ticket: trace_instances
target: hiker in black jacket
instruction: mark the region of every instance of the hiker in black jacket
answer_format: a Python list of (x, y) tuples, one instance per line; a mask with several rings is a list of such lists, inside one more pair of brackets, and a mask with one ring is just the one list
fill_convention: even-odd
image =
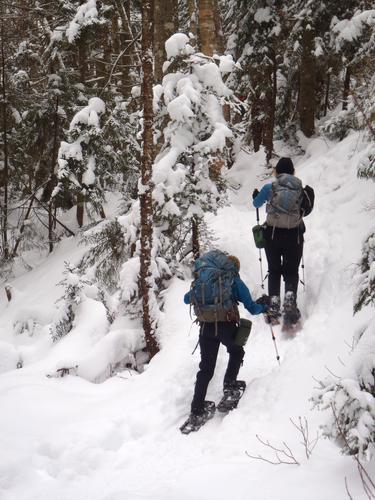
[(291, 158), (281, 158), (275, 167), (276, 181), (266, 184), (259, 192), (256, 188), (253, 193), (253, 204), (255, 208), (260, 208), (265, 202), (267, 215), (265, 233), (265, 251), (268, 263), (268, 289), (270, 300), (270, 304), (266, 319), (273, 324), (277, 324), (281, 315), (280, 308), (280, 295), (281, 275), (285, 282), (285, 290), (283, 308), (283, 320), (285, 325), (296, 325), (300, 318), (300, 312), (297, 306), (297, 291), (299, 279), (298, 271), (303, 252), (305, 226), (302, 217), (309, 214), (313, 208), (314, 192), (308, 185), (304, 189), (300, 180), (294, 176), (294, 167)]

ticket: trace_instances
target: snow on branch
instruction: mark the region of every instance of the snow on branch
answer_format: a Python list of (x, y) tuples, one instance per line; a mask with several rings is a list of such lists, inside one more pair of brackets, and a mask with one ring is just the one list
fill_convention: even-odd
[(375, 24), (375, 9), (372, 9), (357, 13), (350, 19), (346, 19), (339, 21), (336, 17), (333, 21), (333, 25), (332, 30), (335, 35), (336, 48), (339, 49), (347, 42), (352, 43), (360, 38), (366, 28), (372, 28)]
[(96, 0), (87, 0), (86, 2), (79, 6), (73, 19), (66, 30), (66, 35), (70, 43), (73, 43), (80, 35), (82, 28), (95, 24), (102, 24), (106, 21), (99, 16), (98, 8)]

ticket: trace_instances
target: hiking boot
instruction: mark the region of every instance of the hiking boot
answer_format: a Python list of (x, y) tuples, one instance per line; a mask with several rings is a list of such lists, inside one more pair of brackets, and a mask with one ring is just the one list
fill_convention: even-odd
[(281, 317), (280, 306), (280, 297), (275, 295), (276, 296), (270, 296), (269, 299), (269, 306), (265, 316), (266, 323), (273, 325), (276, 325), (280, 323), (279, 318)]
[(297, 308), (296, 297), (293, 291), (288, 291), (285, 295), (283, 307), (283, 318), (284, 324), (293, 325), (297, 324), (301, 316), (299, 309)]

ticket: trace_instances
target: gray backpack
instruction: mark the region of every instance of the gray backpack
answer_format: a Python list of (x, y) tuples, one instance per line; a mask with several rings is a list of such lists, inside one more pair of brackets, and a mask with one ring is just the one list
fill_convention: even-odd
[(272, 191), (271, 198), (266, 207), (267, 217), (266, 221), (268, 226), (283, 228), (294, 228), (298, 226), (302, 220), (301, 215), (301, 205), (303, 194), (302, 181), (293, 175), (287, 174), (279, 174), (272, 185)]

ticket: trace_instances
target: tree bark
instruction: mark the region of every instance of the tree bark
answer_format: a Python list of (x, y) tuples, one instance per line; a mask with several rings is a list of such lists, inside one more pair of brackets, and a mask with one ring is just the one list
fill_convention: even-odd
[(328, 111), (329, 105), (329, 100), (330, 82), (330, 70), (328, 70), (326, 82), (325, 96), (324, 105), (324, 109), (323, 116), (326, 116)]
[(154, 156), (153, 145), (153, 26), (154, 0), (143, 0), (142, 5), (142, 67), (143, 71), (142, 90), (144, 128), (143, 133), (143, 150), (141, 162), (141, 187), (139, 196), (140, 200), (141, 234), (139, 289), (139, 293), (142, 300), (143, 318), (143, 327), (147, 349), (151, 359), (159, 350), (155, 335), (155, 325), (152, 321), (150, 307), (150, 294), (151, 262), (153, 213), (152, 196), (152, 168)]
[(195, 215), (192, 219), (192, 251), (194, 258), (195, 259), (199, 258), (200, 254), (199, 235), (199, 223)]
[(205, 55), (212, 56), (218, 49), (217, 36), (216, 29), (215, 16), (216, 0), (199, 0), (199, 18), (198, 33), (199, 45), (200, 49)]
[[(55, 179), (55, 167), (57, 162), (58, 148), (58, 135), (59, 117), (58, 113), (59, 105), (59, 98), (57, 95), (56, 100), (54, 118), (54, 135), (52, 153), (51, 169), (50, 173), (51, 179)], [(54, 221), (53, 217), (54, 201), (49, 199), (48, 208), (48, 224), (49, 246), (49, 252), (51, 253), (53, 250), (53, 229)]]
[(32, 196), (22, 224), (21, 225), (19, 232), (19, 236), (18, 236), (14, 247), (12, 253), (12, 258), (16, 257), (19, 245), (21, 241), (23, 232), (24, 232), (25, 228), (25, 223), (28, 219), (31, 211), (34, 200), (34, 196)]
[(315, 64), (315, 58), (313, 54), (314, 48), (314, 37), (315, 37), (313, 29), (308, 25), (304, 30), (302, 43), (303, 49), (300, 67), (300, 78), (299, 101), (299, 113), (301, 130), (305, 135), (307, 137), (311, 137), (315, 131), (315, 75), (316, 71)]
[[(87, 51), (87, 43), (85, 33), (81, 33), (78, 43), (78, 59), (80, 79), (80, 83), (84, 84), (86, 82), (88, 70)], [(82, 192), (77, 193), (77, 202), (76, 217), (79, 227), (82, 227), (84, 219), (84, 206), (85, 198)], [(82, 174), (78, 174), (77, 179), (80, 185), (82, 184)]]
[(265, 96), (263, 101), (264, 103), (264, 112), (265, 116), (263, 130), (263, 144), (265, 148), (267, 165), (269, 165), (271, 161), (273, 152), (273, 139), (275, 120), (276, 94), (277, 90), (277, 73), (276, 58), (273, 50), (270, 59), (270, 64), (264, 68), (264, 92)]
[(198, 37), (197, 30), (197, 14), (198, 10), (197, 5), (197, 0), (187, 0), (188, 2), (189, 23), (189, 31), (195, 38), (197, 42), (197, 35)]
[(154, 47), (155, 61), (154, 65), (155, 71), (154, 77), (156, 83), (160, 83), (163, 77), (162, 67), (166, 59), (165, 46), (165, 41), (177, 31), (177, 0), (154, 0), (155, 6), (154, 40)]
[(132, 81), (130, 68), (133, 64), (134, 66), (142, 64), (135, 45), (132, 41), (138, 35), (135, 35), (132, 29), (130, 18), (131, 11), (130, 0), (125, 1), (121, 0), (114, 0), (117, 11), (121, 21), (121, 26), (120, 33), (117, 28), (118, 37), (120, 42), (119, 47), (119, 52), (124, 51), (121, 57), (122, 70), (122, 75), (121, 79), (122, 83), (122, 94), (126, 97), (130, 96), (132, 84), (136, 83)]
[(344, 81), (343, 96), (342, 110), (347, 110), (348, 106), (348, 98), (350, 90), (350, 86), (351, 70), (350, 66), (347, 66), (346, 68)]
[(2, 226), (3, 254), (5, 261), (9, 258), (8, 226), (8, 193), (9, 171), (8, 144), (7, 100), (6, 87), (7, 83), (6, 78), (5, 50), (4, 45), (5, 34), (4, 19), (2, 16), (1, 25), (1, 53), (2, 75), (2, 107), (3, 115), (2, 119), (3, 137), (3, 145), (4, 165), (2, 178), (3, 190), (3, 203)]

